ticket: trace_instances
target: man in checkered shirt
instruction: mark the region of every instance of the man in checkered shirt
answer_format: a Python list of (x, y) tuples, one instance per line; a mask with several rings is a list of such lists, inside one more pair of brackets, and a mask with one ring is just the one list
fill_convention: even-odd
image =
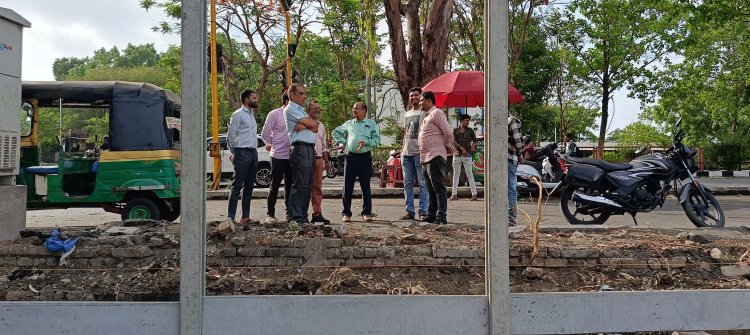
[(508, 201), (509, 205), (508, 212), (508, 221), (509, 227), (517, 225), (516, 219), (517, 215), (516, 205), (517, 203), (517, 184), (516, 175), (519, 156), (523, 151), (524, 145), (522, 138), (521, 123), (516, 117), (509, 115), (507, 123), (508, 127)]

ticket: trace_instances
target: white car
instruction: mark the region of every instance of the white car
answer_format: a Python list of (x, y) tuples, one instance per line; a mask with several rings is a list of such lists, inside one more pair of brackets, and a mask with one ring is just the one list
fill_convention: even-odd
[[(258, 142), (257, 150), (258, 156), (258, 167), (255, 184), (258, 187), (269, 187), (271, 183), (271, 163), (269, 151), (265, 149), (265, 144), (260, 135), (257, 136)], [(233, 164), (229, 158), (231, 154), (227, 147), (227, 134), (219, 134), (219, 141), (221, 149), (221, 169), (222, 179), (233, 179), (234, 169)], [(207, 149), (206, 170), (208, 175), (213, 175), (213, 160), (208, 149), (212, 140), (211, 136), (207, 140)]]

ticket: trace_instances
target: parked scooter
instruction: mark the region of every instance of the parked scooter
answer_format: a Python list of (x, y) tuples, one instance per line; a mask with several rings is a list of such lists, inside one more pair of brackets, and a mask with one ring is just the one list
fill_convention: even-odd
[(552, 143), (543, 147), (532, 157), (530, 161), (523, 161), (519, 163), (517, 170), (518, 189), (523, 190), (528, 190), (533, 193), (538, 192), (536, 184), (531, 181), (533, 176), (543, 182), (543, 188), (547, 190), (552, 190), (557, 186), (563, 174), (563, 169), (555, 153), (557, 147), (557, 143)]

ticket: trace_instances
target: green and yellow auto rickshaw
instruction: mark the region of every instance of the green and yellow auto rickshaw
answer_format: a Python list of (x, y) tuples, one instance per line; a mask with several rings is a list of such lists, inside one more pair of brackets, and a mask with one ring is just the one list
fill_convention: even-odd
[[(84, 207), (100, 207), (109, 212), (121, 214), (122, 219), (176, 220), (180, 213), (180, 166), (179, 133), (180, 99), (174, 93), (151, 84), (116, 81), (101, 82), (59, 81), (55, 82), (23, 82), (21, 121), (24, 133), (21, 139), (21, 171), (16, 183), (27, 185), (28, 209)], [(48, 136), (50, 129), (58, 131), (51, 159), (57, 163), (53, 165), (41, 165), (42, 148), (40, 135), (45, 128)], [(85, 125), (77, 129), (65, 129), (75, 113), (90, 113)], [(93, 137), (89, 136), (91, 125), (100, 127)], [(99, 139), (98, 133), (106, 134)]]

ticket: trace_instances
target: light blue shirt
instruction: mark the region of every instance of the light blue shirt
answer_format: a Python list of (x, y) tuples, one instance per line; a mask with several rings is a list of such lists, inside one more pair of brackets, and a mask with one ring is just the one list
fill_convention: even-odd
[(234, 112), (231, 117), (227, 137), (227, 145), (233, 154), (235, 148), (257, 148), (258, 141), (257, 138), (257, 123), (255, 119), (255, 113), (244, 105), (242, 107)]
[(289, 139), (292, 145), (296, 142), (303, 142), (313, 144), (315, 144), (317, 140), (316, 134), (307, 128), (300, 131), (294, 131), (294, 129), (299, 120), (300, 120), (309, 116), (305, 112), (303, 107), (291, 101), (290, 101), (284, 109), (284, 115), (286, 122)]

